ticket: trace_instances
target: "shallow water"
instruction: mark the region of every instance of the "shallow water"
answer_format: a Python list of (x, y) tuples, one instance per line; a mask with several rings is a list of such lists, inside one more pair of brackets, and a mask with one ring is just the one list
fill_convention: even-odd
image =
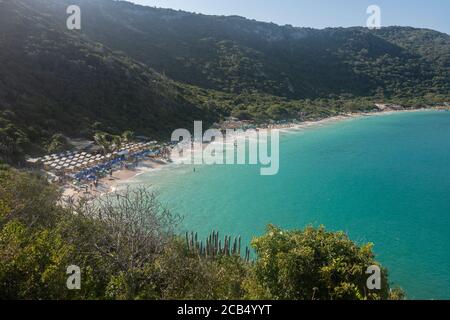
[(450, 299), (450, 112), (425, 111), (358, 118), (282, 134), (280, 149), (280, 170), (277, 176), (259, 176), (259, 166), (206, 166), (196, 167), (196, 172), (189, 166), (173, 166), (137, 177), (130, 183), (152, 185), (160, 191), (162, 200), (171, 208), (185, 217), (181, 229), (197, 231), (203, 238), (213, 229), (220, 231), (222, 235), (242, 235), (244, 242), (249, 242), (253, 236), (262, 234), (266, 225), (270, 223), (286, 228), (302, 228), (309, 224), (324, 225), (331, 230), (345, 230), (357, 243), (373, 242), (377, 259), (389, 269), (392, 282), (404, 288), (410, 298), (437, 299)]

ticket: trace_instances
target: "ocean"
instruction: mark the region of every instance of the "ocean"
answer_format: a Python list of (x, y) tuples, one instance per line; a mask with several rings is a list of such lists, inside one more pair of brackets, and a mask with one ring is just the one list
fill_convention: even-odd
[(271, 223), (287, 229), (299, 229), (311, 224), (317, 226), (323, 225), (329, 230), (343, 230), (357, 243), (373, 242), (377, 260), (388, 268), (392, 285), (402, 287), (410, 299), (450, 299), (450, 112), (420, 111), (361, 117), (309, 127), (301, 130), (286, 130), (281, 132), (279, 174), (272, 176), (261, 176), (258, 165), (230, 165), (196, 166), (195, 173), (190, 165), (169, 165), (160, 170), (143, 174), (130, 181), (131, 185), (149, 185), (158, 190), (162, 202), (184, 218), (179, 231), (196, 231), (202, 239), (213, 230), (217, 230), (223, 235), (242, 236), (244, 243), (249, 243), (253, 237), (263, 234), (266, 226)]

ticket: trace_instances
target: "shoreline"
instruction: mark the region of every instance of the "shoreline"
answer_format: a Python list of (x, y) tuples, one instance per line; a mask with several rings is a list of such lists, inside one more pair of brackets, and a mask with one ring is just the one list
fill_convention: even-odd
[[(401, 113), (419, 112), (434, 111), (450, 110), (450, 109), (430, 108), (422, 108), (418, 109), (412, 109), (392, 110), (388, 110), (368, 112), (360, 112), (338, 115), (324, 118), (316, 120), (310, 120), (299, 123), (293, 122), (278, 125), (278, 124), (271, 125), (267, 127), (268, 129), (283, 130), (288, 130), (305, 129), (310, 127), (319, 126), (325, 124), (340, 122), (340, 121), (354, 119), (363, 117), (380, 116)], [(264, 127), (257, 129), (266, 129)]]
[(113, 172), (111, 176), (104, 177), (98, 180), (98, 187), (93, 187), (92, 185), (87, 188), (76, 187), (72, 185), (66, 185), (62, 187), (63, 192), (62, 195), (63, 199), (70, 199), (75, 200), (83, 198), (89, 199), (104, 195), (108, 193), (115, 192), (120, 184), (123, 184), (132, 179), (144, 173), (159, 169), (160, 168), (169, 164), (169, 163), (162, 160), (147, 158), (146, 160), (140, 161), (136, 167), (132, 168), (123, 168)]
[[(140, 162), (136, 167), (131, 169), (125, 168), (113, 172), (112, 176), (105, 177), (99, 180), (98, 187), (89, 189), (84, 191), (80, 188), (70, 185), (63, 186), (63, 198), (68, 199), (93, 198), (107, 194), (116, 191), (118, 186), (129, 182), (138, 176), (145, 173), (159, 169), (170, 164), (170, 162), (166, 162), (162, 160), (149, 158)], [(400, 113), (411, 112), (438, 111), (443, 109), (433, 108), (422, 108), (420, 109), (390, 110), (371, 112), (360, 112), (323, 118), (323, 119), (314, 120), (297, 123), (293, 122), (281, 124), (272, 124), (265, 127), (259, 127), (256, 129), (264, 129), (292, 131), (302, 129), (306, 129), (327, 124), (335, 123), (345, 120), (354, 119), (366, 116), (379, 116)]]

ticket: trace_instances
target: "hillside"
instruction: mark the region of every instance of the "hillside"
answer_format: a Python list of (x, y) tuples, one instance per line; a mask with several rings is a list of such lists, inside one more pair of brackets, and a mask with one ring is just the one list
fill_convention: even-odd
[(234, 93), (252, 90), (293, 99), (320, 98), (345, 94), (356, 96), (366, 96), (383, 93), (387, 97), (403, 95), (422, 95), (430, 91), (447, 93), (450, 87), (450, 39), (448, 35), (430, 30), (407, 28), (387, 28), (376, 32), (361, 28), (332, 28), (320, 30), (282, 26), (254, 21), (239, 17), (209, 16), (178, 11), (143, 7), (124, 2), (112, 2), (108, 0), (64, 0), (60, 2), (39, 0), (33, 2), (36, 7), (42, 8), (41, 2), (47, 3), (47, 13), (54, 16), (70, 3), (79, 4), (83, 11), (83, 33), (115, 50), (119, 50), (176, 80), (203, 87)]
[[(41, 153), (54, 134), (61, 133), (74, 137), (90, 137), (98, 130), (116, 133), (129, 129), (139, 134), (166, 139), (173, 128), (190, 126), (195, 118), (212, 122), (231, 114), (239, 117), (260, 120), (294, 118), (300, 119), (328, 116), (344, 111), (365, 110), (373, 107), (373, 99), (411, 102), (417, 104), (448, 100), (450, 89), (450, 36), (431, 30), (394, 27), (372, 32), (363, 28), (333, 28), (318, 30), (263, 23), (239, 17), (208, 16), (178, 11), (138, 6), (126, 2), (107, 0), (0, 0), (0, 152), (12, 155)], [(82, 31), (66, 30), (66, 7), (77, 3), (82, 9)]]
[(99, 43), (88, 40), (78, 33), (66, 31), (51, 19), (27, 5), (26, 1), (0, 1), (0, 28), (2, 32), (0, 39), (0, 131), (2, 153), (14, 152), (14, 139), (20, 140), (23, 147), (44, 145), (54, 133), (62, 132), (71, 136), (82, 137), (90, 136), (96, 130), (119, 132), (128, 128), (155, 137), (160, 137), (168, 133), (170, 128), (189, 126), (194, 119), (216, 119), (206, 110), (202, 110), (184, 97), (185, 88), (157, 73), (147, 66), (112, 50)]

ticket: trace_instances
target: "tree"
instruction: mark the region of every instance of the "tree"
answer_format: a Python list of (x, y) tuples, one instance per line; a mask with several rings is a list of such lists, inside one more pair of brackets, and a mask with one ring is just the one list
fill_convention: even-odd
[(47, 152), (50, 153), (59, 153), (66, 150), (70, 149), (71, 146), (67, 138), (62, 134), (56, 134), (51, 137), (51, 138), (47, 148)]
[(9, 163), (15, 163), (19, 161), (23, 160), (25, 150), (26, 150), (29, 145), (29, 140), (27, 136), (24, 132), (13, 125), (7, 122), (0, 118), (0, 160)]
[(237, 255), (226, 256), (226, 255), (205, 258), (197, 253), (190, 251), (186, 248), (185, 242), (181, 239), (175, 239), (166, 248), (162, 254), (158, 256), (155, 266), (157, 267), (155, 271), (159, 274), (159, 281), (156, 286), (160, 291), (160, 299), (205, 299), (212, 300), (216, 299), (229, 300), (234, 300), (243, 299), (245, 292), (243, 284), (251, 265)]
[(37, 175), (21, 172), (11, 169), (0, 169), (0, 202), (3, 208), (7, 208), (0, 217), (0, 227), (12, 220), (18, 220), (27, 227), (42, 226), (53, 226), (63, 211), (57, 203), (60, 197), (60, 193), (55, 186), (48, 184), (44, 177)]
[(133, 138), (134, 133), (130, 131), (126, 131), (121, 135), (114, 135), (104, 132), (96, 132), (94, 136), (94, 140), (97, 145), (101, 147), (104, 154), (119, 150), (121, 149), (123, 144), (126, 143), (131, 142)]
[(40, 229), (30, 229), (20, 222), (16, 220), (7, 223), (0, 231), (0, 257), (2, 262), (0, 265), (0, 299), (57, 299), (64, 298), (67, 294), (67, 290), (65, 286), (65, 267), (70, 264), (70, 257), (74, 249), (68, 242), (63, 241), (61, 234), (54, 230), (44, 228)]
[(134, 298), (146, 285), (154, 280), (156, 275), (152, 270), (151, 265), (173, 239), (174, 230), (180, 218), (162, 206), (157, 199), (157, 194), (146, 188), (128, 189), (124, 191), (107, 195), (98, 199), (95, 203), (89, 202), (83, 202), (74, 210), (94, 221), (98, 221), (101, 225), (92, 238), (92, 249), (97, 251), (117, 273), (113, 280), (115, 290), (109, 289), (111, 295), (129, 299)]
[(249, 298), (264, 299), (287, 299), (300, 300), (319, 299), (323, 300), (338, 299), (389, 299), (389, 286), (387, 280), (387, 271), (382, 268), (381, 281), (381, 290), (368, 290), (366, 286), (367, 276), (365, 272), (369, 266), (379, 265), (374, 259), (371, 243), (359, 247), (342, 232), (333, 233), (327, 231), (322, 227), (318, 228), (308, 227), (301, 231), (283, 231), (275, 226), (269, 225), (266, 234), (253, 240), (252, 244), (258, 256), (247, 286)]
[(133, 141), (134, 137), (134, 132), (129, 130), (125, 131), (124, 131), (121, 136), (121, 141), (124, 143), (129, 143)]
[(112, 142), (107, 139), (107, 134), (102, 132), (97, 132), (96, 134), (95, 132), (94, 139), (95, 143), (102, 148), (102, 152), (105, 154), (108, 153), (112, 151)]

